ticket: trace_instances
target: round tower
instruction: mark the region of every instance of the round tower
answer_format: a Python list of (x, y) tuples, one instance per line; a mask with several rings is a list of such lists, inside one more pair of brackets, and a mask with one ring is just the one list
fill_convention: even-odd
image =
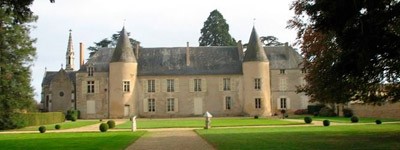
[(270, 79), (270, 75), (269, 62), (267, 56), (257, 33), (254, 26), (252, 31), (245, 54), (243, 61), (243, 68), (244, 102), (244, 113), (251, 116), (271, 116), (271, 96)]
[(132, 46), (129, 39), (124, 27), (121, 32), (115, 49), (109, 65), (109, 89), (108, 108), (109, 118), (125, 118), (129, 117), (136, 112), (135, 106), (136, 102), (135, 88), (137, 76), (137, 61), (135, 56), (133, 52)]

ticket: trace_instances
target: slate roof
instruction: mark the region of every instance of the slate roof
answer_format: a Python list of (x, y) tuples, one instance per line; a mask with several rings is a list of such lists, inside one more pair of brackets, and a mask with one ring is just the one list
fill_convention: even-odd
[[(46, 85), (50, 85), (50, 83), (55, 76), (60, 72), (58, 71), (47, 71), (46, 70), (45, 75), (42, 82), (42, 87)], [(76, 82), (76, 72), (71, 71), (67, 71), (66, 73), (73, 83), (74, 85)]]
[(264, 47), (265, 53), (266, 53), (269, 60), (270, 65), (270, 69), (293, 69), (302, 68), (302, 61), (303, 59), (301, 55), (296, 51), (292, 48), (288, 46), (271, 46), (269, 47)]
[(112, 57), (111, 62), (137, 62), (136, 59), (136, 58), (133, 52), (132, 46), (130, 42), (129, 38), (125, 30), (125, 28), (124, 26), (121, 32), (120, 31), (120, 36), (116, 45), (115, 51)]
[(256, 31), (254, 25), (253, 27), (250, 38), (248, 44), (246, 53), (243, 60), (244, 62), (251, 61), (258, 61), (267, 62), (268, 60), (267, 56), (266, 55), (264, 50), (263, 49), (262, 42), (261, 42), (259, 37)]

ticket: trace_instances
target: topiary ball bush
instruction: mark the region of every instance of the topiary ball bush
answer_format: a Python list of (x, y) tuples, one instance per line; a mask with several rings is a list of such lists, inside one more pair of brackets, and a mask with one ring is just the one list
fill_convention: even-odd
[(377, 120), (374, 122), (378, 125), (382, 124), (382, 121), (381, 120)]
[(69, 119), (71, 119), (71, 121), (75, 122), (77, 119), (77, 117), (73, 116)]
[(61, 125), (57, 124), (55, 126), (56, 131), (57, 129), (58, 131), (61, 127)]
[(351, 122), (354, 123), (355, 123), (359, 122), (359, 118), (356, 116), (352, 116), (351, 118)]
[(45, 133), (46, 131), (46, 127), (44, 126), (40, 126), (38, 129), (40, 133)]
[(330, 121), (328, 120), (323, 120), (323, 126), (329, 126), (330, 125)]
[(107, 121), (107, 122), (109, 129), (111, 129), (115, 128), (115, 121), (114, 120), (111, 120)]
[(102, 132), (107, 132), (107, 131), (109, 128), (108, 124), (106, 123), (101, 123), (99, 127), (99, 130)]
[(260, 116), (256, 115), (255, 114), (254, 119), (258, 119), (259, 117)]
[(306, 124), (310, 124), (312, 122), (312, 118), (308, 116), (306, 117), (304, 117), (304, 121)]

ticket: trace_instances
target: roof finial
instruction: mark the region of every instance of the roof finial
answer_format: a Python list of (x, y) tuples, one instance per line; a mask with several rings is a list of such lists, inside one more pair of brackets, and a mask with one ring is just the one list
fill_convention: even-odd
[(123, 27), (125, 27), (126, 19), (124, 19), (123, 22)]
[(72, 29), (69, 30), (69, 31), (71, 35)]
[(63, 69), (63, 64), (61, 64), (61, 69)]
[(253, 27), (254, 27), (256, 22), (256, 18), (253, 18)]

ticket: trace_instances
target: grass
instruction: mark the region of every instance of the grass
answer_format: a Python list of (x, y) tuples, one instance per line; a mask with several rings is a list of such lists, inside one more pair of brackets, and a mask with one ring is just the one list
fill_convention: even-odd
[[(184, 119), (181, 118), (177, 119), (137, 119), (137, 126), (139, 129), (158, 128), (201, 128), (205, 126), (205, 118), (190, 118)], [(240, 126), (260, 126), (283, 125), (287, 125), (302, 124), (304, 123), (293, 122), (277, 119), (271, 119), (261, 118), (257, 119), (251, 118), (211, 118), (211, 127), (217, 127)], [(131, 128), (131, 122), (130, 121), (116, 126), (116, 128), (122, 129), (127, 128)]]
[(84, 150), (99, 149), (124, 149), (127, 147), (145, 133), (145, 131), (139, 131), (137, 132), (107, 132), (103, 133), (99, 132), (81, 133), (46, 133), (42, 134), (38, 133), (22, 134), (4, 134), (0, 136), (0, 141), (1, 149), (28, 149), (32, 150), (39, 149), (37, 150), (48, 149), (80, 149)]
[[(314, 122), (314, 120), (318, 121), (329, 120), (332, 122), (343, 123), (351, 123), (351, 122), (350, 118), (342, 117), (326, 117), (314, 116), (310, 116), (313, 120)], [(375, 123), (375, 120), (381, 120), (383, 123), (386, 122), (400, 121), (400, 119), (393, 119), (379, 118), (375, 118), (359, 117), (359, 123)], [(306, 115), (297, 115), (289, 117), (291, 119), (299, 119), (303, 120)]]
[[(61, 127), (60, 131), (61, 130), (66, 129), (76, 128), (91, 125), (98, 123), (101, 123), (97, 120), (78, 120), (74, 122), (69, 121), (60, 123), (56, 123), (59, 124)], [(37, 131), (40, 126), (30, 126), (28, 127), (23, 128), (19, 129), (14, 130), (16, 131)], [(47, 131), (50, 130), (55, 130), (55, 125), (57, 124), (50, 124), (46, 125), (43, 126), (45, 126)]]
[(220, 150), (231, 149), (283, 149), (287, 150), (296, 149), (363, 149), (398, 149), (400, 146), (400, 124), (384, 124), (382, 125), (367, 125), (345, 126), (336, 126), (324, 127), (320, 126), (302, 127), (285, 127), (263, 128), (251, 128), (229, 129), (210, 129), (206, 130), (202, 129), (196, 130), (197, 133), (208, 141), (218, 149)]

